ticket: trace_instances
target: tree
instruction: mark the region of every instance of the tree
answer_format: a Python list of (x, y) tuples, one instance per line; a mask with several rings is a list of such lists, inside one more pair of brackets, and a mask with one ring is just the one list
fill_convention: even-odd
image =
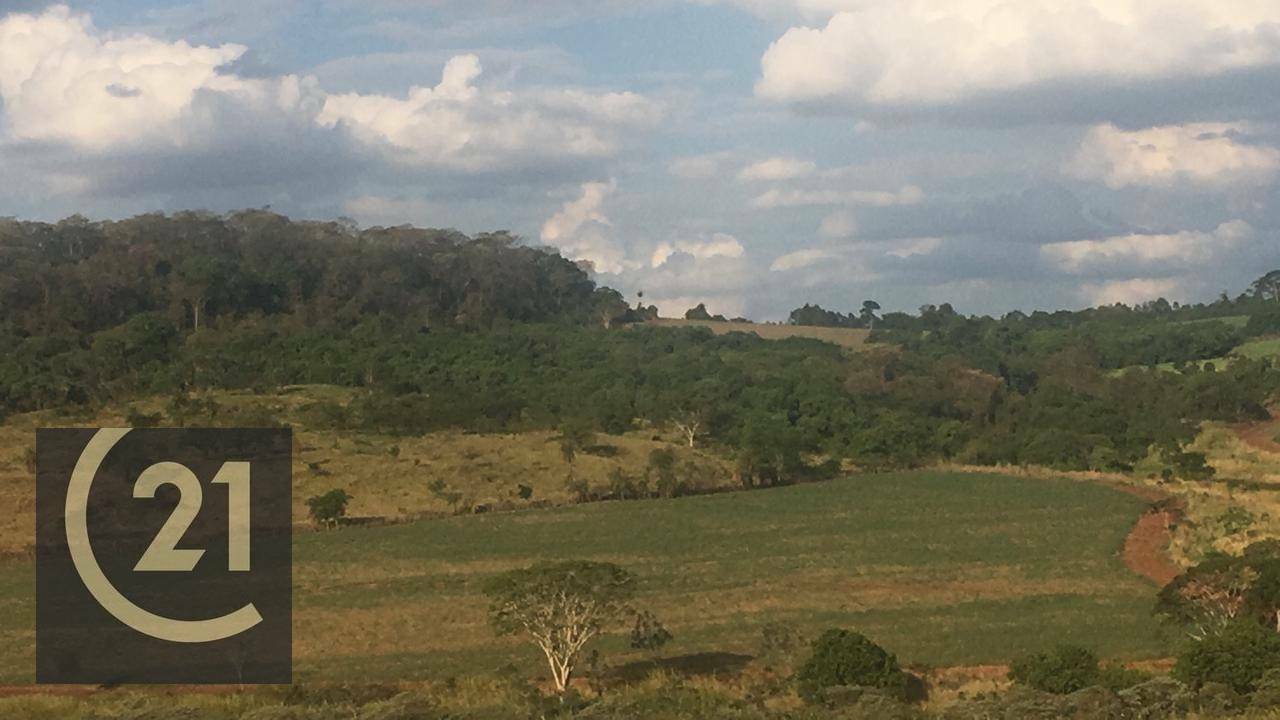
[(567, 690), (575, 668), (587, 643), (631, 611), (630, 603), (635, 593), (636, 579), (632, 574), (613, 564), (582, 561), (569, 561), (556, 563), (540, 563), (528, 568), (503, 573), (486, 583), (484, 591), (490, 602), (490, 621), (500, 635), (523, 633), (532, 639), (546, 656), (556, 691), (562, 694)]
[(594, 432), (586, 424), (579, 422), (566, 422), (561, 425), (560, 434), (557, 438), (562, 457), (568, 466), (568, 482), (572, 482), (574, 478), (574, 463), (577, 456), (583, 449), (590, 446), (594, 441)]
[(651, 611), (644, 611), (636, 614), (630, 637), (630, 644), (631, 648), (655, 653), (667, 644), (673, 636)]
[(685, 319), (689, 320), (706, 321), (712, 320), (713, 318), (707, 309), (705, 303), (699, 303), (696, 307), (689, 309), (685, 314)]
[(1280, 559), (1268, 558), (1255, 565), (1257, 575), (1247, 593), (1248, 605), (1259, 618), (1280, 633)]
[(696, 440), (705, 423), (705, 414), (698, 410), (684, 410), (677, 413), (673, 418), (672, 423), (686, 441), (689, 448), (694, 448)]
[(1077, 646), (1063, 645), (1051, 652), (1034, 654), (1017, 660), (1012, 664), (1009, 676), (1012, 681), (1046, 692), (1063, 695), (1072, 693), (1098, 683), (1100, 676), (1100, 669), (1097, 657), (1089, 650)]
[(1193, 640), (1202, 641), (1219, 635), (1245, 614), (1251, 586), (1259, 573), (1241, 558), (1219, 556), (1208, 559), (1177, 577), (1162, 589), (1158, 596), (1155, 613), (1186, 628), (1188, 634)]
[(810, 701), (820, 700), (824, 689), (843, 686), (873, 687), (887, 690), (899, 697), (905, 697), (908, 679), (901, 669), (895, 656), (861, 634), (843, 629), (831, 629), (823, 633), (812, 645), (811, 654), (796, 676), (801, 696)]
[(874, 329), (877, 318), (875, 313), (882, 309), (880, 304), (873, 300), (864, 301), (859, 315), (866, 327), (870, 329)]
[(325, 527), (336, 527), (346, 514), (348, 504), (352, 497), (343, 489), (334, 489), (320, 496), (313, 496), (306, 501), (311, 518), (318, 524)]
[(676, 455), (670, 448), (658, 448), (650, 452), (646, 469), (646, 477), (653, 480), (655, 490), (660, 497), (673, 498), (680, 494), (682, 489), (676, 470)]
[(1230, 686), (1237, 692), (1244, 694), (1252, 692), (1268, 669), (1280, 667), (1280, 634), (1248, 619), (1230, 624), (1218, 635), (1190, 645), (1178, 659), (1173, 670), (1174, 677), (1196, 688), (1201, 687), (1207, 683), (1222, 683)]
[(1251, 287), (1253, 294), (1260, 299), (1280, 302), (1280, 270), (1275, 270), (1268, 273), (1254, 282)]

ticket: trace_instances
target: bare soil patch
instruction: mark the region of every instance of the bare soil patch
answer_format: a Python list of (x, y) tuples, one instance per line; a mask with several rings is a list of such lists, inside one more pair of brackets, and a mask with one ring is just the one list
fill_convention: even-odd
[(1232, 428), (1241, 440), (1251, 447), (1266, 452), (1280, 454), (1280, 442), (1276, 441), (1277, 434), (1280, 433), (1280, 423), (1275, 420), (1257, 423), (1233, 425)]
[(1181, 509), (1175, 506), (1151, 510), (1141, 517), (1126, 539), (1122, 558), (1129, 569), (1163, 587), (1180, 574), (1181, 570), (1168, 555), (1168, 548), (1172, 538), (1171, 527), (1179, 521), (1182, 515)]

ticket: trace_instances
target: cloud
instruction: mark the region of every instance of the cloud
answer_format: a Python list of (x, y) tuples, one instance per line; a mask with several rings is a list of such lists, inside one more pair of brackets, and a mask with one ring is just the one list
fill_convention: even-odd
[(819, 228), (819, 236), (831, 239), (845, 239), (853, 236), (857, 229), (856, 220), (851, 212), (847, 210), (840, 210), (829, 215), (824, 218)]
[(738, 316), (746, 311), (747, 297), (756, 273), (742, 243), (734, 236), (721, 232), (702, 233), (689, 237), (678, 237), (655, 243), (645, 241), (614, 224), (605, 208), (616, 195), (618, 183), (612, 181), (583, 184), (579, 197), (564, 203), (544, 224), (540, 239), (572, 260), (588, 262), (602, 283), (626, 293), (645, 292), (645, 303), (657, 305), (663, 314), (681, 316), (685, 310), (701, 302), (721, 313)]
[(7, 200), (47, 203), (51, 197), (74, 198), (73, 211), (89, 211), (89, 199), (111, 199), (112, 214), (154, 208), (258, 206), (285, 199), (307, 204), (348, 184), (367, 164), (348, 136), (315, 124), (325, 96), (312, 79), (291, 75), (255, 78), (238, 76), (227, 67), (245, 52), (242, 46), (203, 47), (141, 35), (117, 35), (97, 30), (87, 15), (74, 13), (65, 6), (53, 6), (39, 14), (13, 14), (0, 18), (0, 166), (25, 182), (3, 189)]
[[(120, 144), (147, 141), (176, 145), (188, 141), (184, 122), (197, 94), (203, 91), (232, 94), (259, 95), (272, 91), (265, 85), (221, 74), (218, 69), (240, 57), (246, 49), (240, 46), (197, 47), (140, 36), (115, 38), (99, 36), (85, 15), (74, 15), (66, 6), (56, 6), (39, 15), (13, 14), (0, 20), (0, 97), (4, 101), (5, 134), (9, 140), (66, 142), (94, 150)], [(294, 98), (278, 98), (282, 103), (299, 98), (301, 85), (293, 80)]]
[(698, 155), (679, 157), (669, 162), (667, 169), (672, 176), (688, 179), (711, 179), (722, 174), (723, 166), (732, 159), (732, 153), (724, 152), (719, 152)]
[(833, 189), (800, 189), (786, 190), (774, 188), (752, 199), (751, 206), (762, 210), (783, 207), (829, 206), (842, 205), (867, 205), (881, 207), (919, 204), (924, 198), (924, 193), (920, 188), (908, 185), (896, 192), (888, 191), (841, 190)]
[(712, 312), (732, 316), (745, 315), (750, 293), (759, 276), (759, 272), (737, 238), (723, 232), (691, 239), (680, 239), (660, 243), (653, 252), (648, 265), (629, 268), (615, 278), (608, 278), (612, 285), (645, 292), (645, 302), (655, 304), (663, 315), (680, 317), (689, 308), (704, 302)]
[(1197, 269), (1209, 266), (1224, 254), (1253, 241), (1256, 236), (1254, 229), (1245, 221), (1231, 221), (1220, 225), (1211, 232), (1186, 231), (1174, 234), (1152, 235), (1135, 234), (1098, 240), (1075, 241), (1045, 245), (1040, 249), (1044, 258), (1065, 273), (1073, 275), (1144, 274), (1153, 275)]
[(773, 272), (783, 272), (802, 269), (832, 259), (838, 258), (840, 254), (827, 249), (813, 248), (785, 254), (775, 259), (768, 268)]
[(1131, 231), (1133, 227), (1106, 209), (1094, 206), (1058, 184), (1041, 182), (1017, 193), (1007, 193), (989, 197), (934, 197), (915, 205), (863, 207), (857, 214), (857, 235), (861, 240), (874, 240), (937, 236), (982, 238), (991, 241), (1027, 244), (1032, 247), (1048, 243), (1115, 236)]
[(1135, 305), (1162, 297), (1167, 298), (1177, 293), (1182, 284), (1179, 278), (1137, 278), (1098, 284), (1085, 284), (1080, 291), (1081, 297), (1092, 306), (1101, 306), (1118, 304)]
[(561, 184), (604, 172), (626, 139), (655, 124), (663, 111), (659, 105), (633, 93), (594, 92), (572, 87), (536, 86), (514, 91), (481, 80), (482, 68), (474, 55), (452, 57), (435, 87), (410, 89), (405, 97), (369, 94), (330, 95), (314, 77), (244, 70), (247, 48), (232, 44), (206, 46), (139, 33), (123, 34), (95, 28), (90, 16), (59, 5), (34, 14), (0, 16), (0, 166), (27, 181), (4, 188), (3, 197), (11, 204), (50, 207), (55, 197), (74, 211), (90, 211), (93, 202), (111, 199), (110, 214), (197, 206), (221, 209), (279, 203), (282, 209), (339, 209), (354, 186), (366, 197), (395, 196), (409, 188), (441, 199), (468, 194), (500, 195), (506, 187)]
[(714, 233), (709, 239), (691, 240), (682, 240), (660, 243), (651, 256), (651, 266), (656, 268), (661, 266), (679, 252), (699, 259), (720, 258), (741, 258), (745, 251), (740, 242), (733, 236), (722, 233)]
[(813, 162), (787, 157), (774, 157), (748, 166), (742, 169), (737, 176), (738, 180), (742, 182), (791, 180), (806, 177), (816, 172), (817, 166)]
[(343, 203), (343, 212), (365, 226), (395, 226), (403, 224), (412, 224), (420, 226), (430, 226), (435, 218), (439, 218), (447, 209), (440, 204), (432, 202), (424, 198), (402, 197), (387, 197), (372, 195), (363, 195), (349, 199)]
[(475, 82), (483, 71), (476, 55), (463, 55), (452, 58), (446, 65), (438, 86), (412, 88), (405, 98), (354, 93), (328, 96), (318, 121), (324, 126), (348, 128), (357, 138), (382, 150), (391, 162), (411, 166), (438, 166), (466, 171), (483, 171), (516, 164), (557, 162), (566, 158), (597, 158), (611, 156), (618, 150), (623, 129), (652, 126), (661, 117), (662, 109), (640, 95), (628, 92), (596, 94), (569, 88), (531, 90), (519, 93), (478, 87)]
[(1280, 4), (1250, 0), (1182, 0), (1157, 4), (1142, 0), (1062, 0), (1053, 3), (992, 0), (867, 0), (821, 3), (834, 13), (824, 27), (793, 27), (771, 45), (762, 60), (762, 75), (755, 89), (760, 97), (780, 102), (868, 106), (904, 106), (952, 103), (984, 94), (1001, 93), (1055, 81), (1131, 82), (1172, 77), (1203, 78), (1280, 63)]
[(567, 201), (543, 226), (540, 237), (543, 242), (559, 249), (571, 259), (589, 262), (597, 272), (614, 274), (623, 271), (627, 258), (626, 248), (615, 238), (611, 221), (603, 212), (604, 202), (617, 190), (616, 180), (606, 182), (594, 182), (581, 185), (581, 195), (578, 199)]
[(1198, 188), (1213, 188), (1266, 185), (1273, 182), (1280, 167), (1280, 150), (1265, 145), (1249, 144), (1245, 140), (1254, 130), (1246, 123), (1200, 123), (1177, 126), (1158, 127), (1134, 131), (1124, 131), (1110, 124), (1099, 125), (1089, 131), (1075, 156), (1066, 167), (1068, 173), (1081, 179), (1105, 182), (1110, 188), (1144, 187), (1167, 188), (1183, 185)]

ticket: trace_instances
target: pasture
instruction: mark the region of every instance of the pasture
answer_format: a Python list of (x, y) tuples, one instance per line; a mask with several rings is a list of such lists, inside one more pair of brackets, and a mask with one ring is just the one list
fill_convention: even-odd
[[(568, 469), (555, 433), (481, 434), (444, 431), (406, 438), (351, 431), (317, 430), (309, 424), (305, 408), (316, 400), (346, 404), (354, 393), (349, 389), (326, 386), (296, 386), (276, 393), (216, 392), (204, 395), (219, 406), (218, 417), (194, 419), (193, 425), (253, 427), (284, 422), (294, 427), (293, 512), (296, 523), (308, 522), (307, 499), (334, 489), (344, 489), (354, 496), (349, 507), (350, 516), (394, 521), (467, 512), (468, 507), (526, 507), (569, 504), (572, 498), (565, 484)], [(43, 412), (13, 416), (0, 426), (0, 503), (14, 511), (0, 516), (0, 555), (24, 553), (34, 537), (34, 478), (27, 463), (37, 427), (116, 427), (129, 425), (121, 407), (82, 417)], [(669, 448), (676, 456), (680, 475), (707, 489), (728, 486), (732, 480), (729, 461), (704, 448), (687, 448), (678, 438), (651, 429), (621, 435), (602, 435), (574, 458), (574, 474), (602, 487), (615, 469), (641, 476), (652, 450)], [(154, 399), (133, 404), (139, 412), (162, 412), (163, 401)], [(521, 485), (528, 489), (529, 497), (521, 498)]]
[[(1226, 357), (1219, 357), (1197, 362), (1202, 367), (1211, 364), (1216, 368), (1220, 368), (1230, 362), (1231, 358), (1236, 356), (1251, 359), (1260, 359), (1267, 358), (1280, 359), (1280, 338), (1262, 338), (1249, 341), (1238, 346)], [(1174, 363), (1164, 363), (1156, 366), (1160, 370), (1172, 371), (1176, 368)]]
[[(1107, 658), (1142, 659), (1169, 655), (1172, 639), (1149, 614), (1156, 587), (1127, 571), (1118, 555), (1125, 537), (1146, 504), (1137, 498), (1099, 485), (1064, 479), (1036, 479), (984, 474), (917, 472), (849, 477), (828, 483), (655, 501), (611, 502), (561, 508), (420, 521), (411, 524), (299, 534), (295, 539), (295, 651), (297, 680), (346, 681), (410, 680), (490, 673), (511, 663), (530, 676), (541, 670), (540, 658), (520, 640), (496, 639), (486, 624), (486, 608), (478, 587), (493, 573), (543, 560), (575, 558), (617, 562), (643, 578), (638, 604), (655, 612), (676, 637), (661, 655), (728, 670), (756, 653), (762, 626), (782, 621), (810, 634), (832, 626), (856, 627), (897, 652), (905, 663), (941, 666), (995, 663), (1066, 641), (1091, 646)], [(0, 574), (0, 682), (29, 682), (33, 658), (33, 568), (29, 561), (9, 560)], [(652, 659), (628, 648), (622, 627), (599, 644), (613, 666)]]

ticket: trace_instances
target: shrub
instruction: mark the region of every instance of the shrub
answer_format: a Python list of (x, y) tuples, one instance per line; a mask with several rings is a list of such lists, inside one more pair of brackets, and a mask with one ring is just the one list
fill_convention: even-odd
[(811, 702), (820, 701), (824, 689), (843, 686), (855, 686), (881, 688), (900, 698), (906, 695), (907, 677), (900, 667), (895, 656), (859, 633), (841, 629), (832, 629), (825, 632), (813, 643), (811, 653), (797, 675), (800, 695)]
[(673, 636), (650, 610), (637, 613), (630, 637), (630, 644), (633, 649), (645, 650), (655, 652), (659, 650), (669, 642)]
[(1252, 620), (1234, 622), (1220, 634), (1192, 644), (1178, 659), (1173, 671), (1173, 676), (1197, 689), (1208, 683), (1221, 683), (1240, 693), (1249, 693), (1256, 689), (1268, 669), (1280, 666), (1280, 634), (1267, 629)]
[(1046, 692), (1062, 695), (1069, 694), (1099, 683), (1100, 671), (1097, 657), (1088, 650), (1080, 647), (1065, 645), (1047, 653), (1040, 653), (1024, 657), (1013, 663), (1009, 675), (1012, 681)]
[(352, 497), (341, 489), (334, 489), (323, 495), (310, 498), (306, 501), (311, 517), (318, 525), (335, 527), (346, 514), (347, 506)]
[(655, 484), (655, 489), (660, 497), (671, 498), (683, 494), (684, 490), (676, 472), (676, 455), (671, 449), (666, 448), (651, 450), (648, 460), (648, 464), (645, 471), (647, 477), (651, 477)]
[(649, 495), (647, 481), (643, 479), (634, 477), (625, 473), (619, 468), (615, 468), (610, 471), (609, 478), (609, 494), (611, 498), (618, 500), (636, 500), (645, 498)]
[(1098, 685), (1114, 692), (1118, 692), (1147, 682), (1152, 679), (1153, 675), (1147, 672), (1118, 665), (1106, 665), (1100, 669), (1097, 680)]
[(163, 419), (163, 415), (159, 412), (153, 413), (146, 413), (131, 406), (127, 411), (125, 421), (127, 426), (135, 428), (148, 428), (157, 427)]
[(1157, 677), (1119, 692), (1119, 696), (1131, 710), (1134, 720), (1161, 720), (1183, 714), (1189, 709), (1192, 699), (1191, 694), (1185, 686), (1177, 680), (1167, 677)]
[(1280, 667), (1266, 670), (1258, 683), (1250, 701), (1251, 707), (1258, 709), (1271, 709), (1280, 708)]

